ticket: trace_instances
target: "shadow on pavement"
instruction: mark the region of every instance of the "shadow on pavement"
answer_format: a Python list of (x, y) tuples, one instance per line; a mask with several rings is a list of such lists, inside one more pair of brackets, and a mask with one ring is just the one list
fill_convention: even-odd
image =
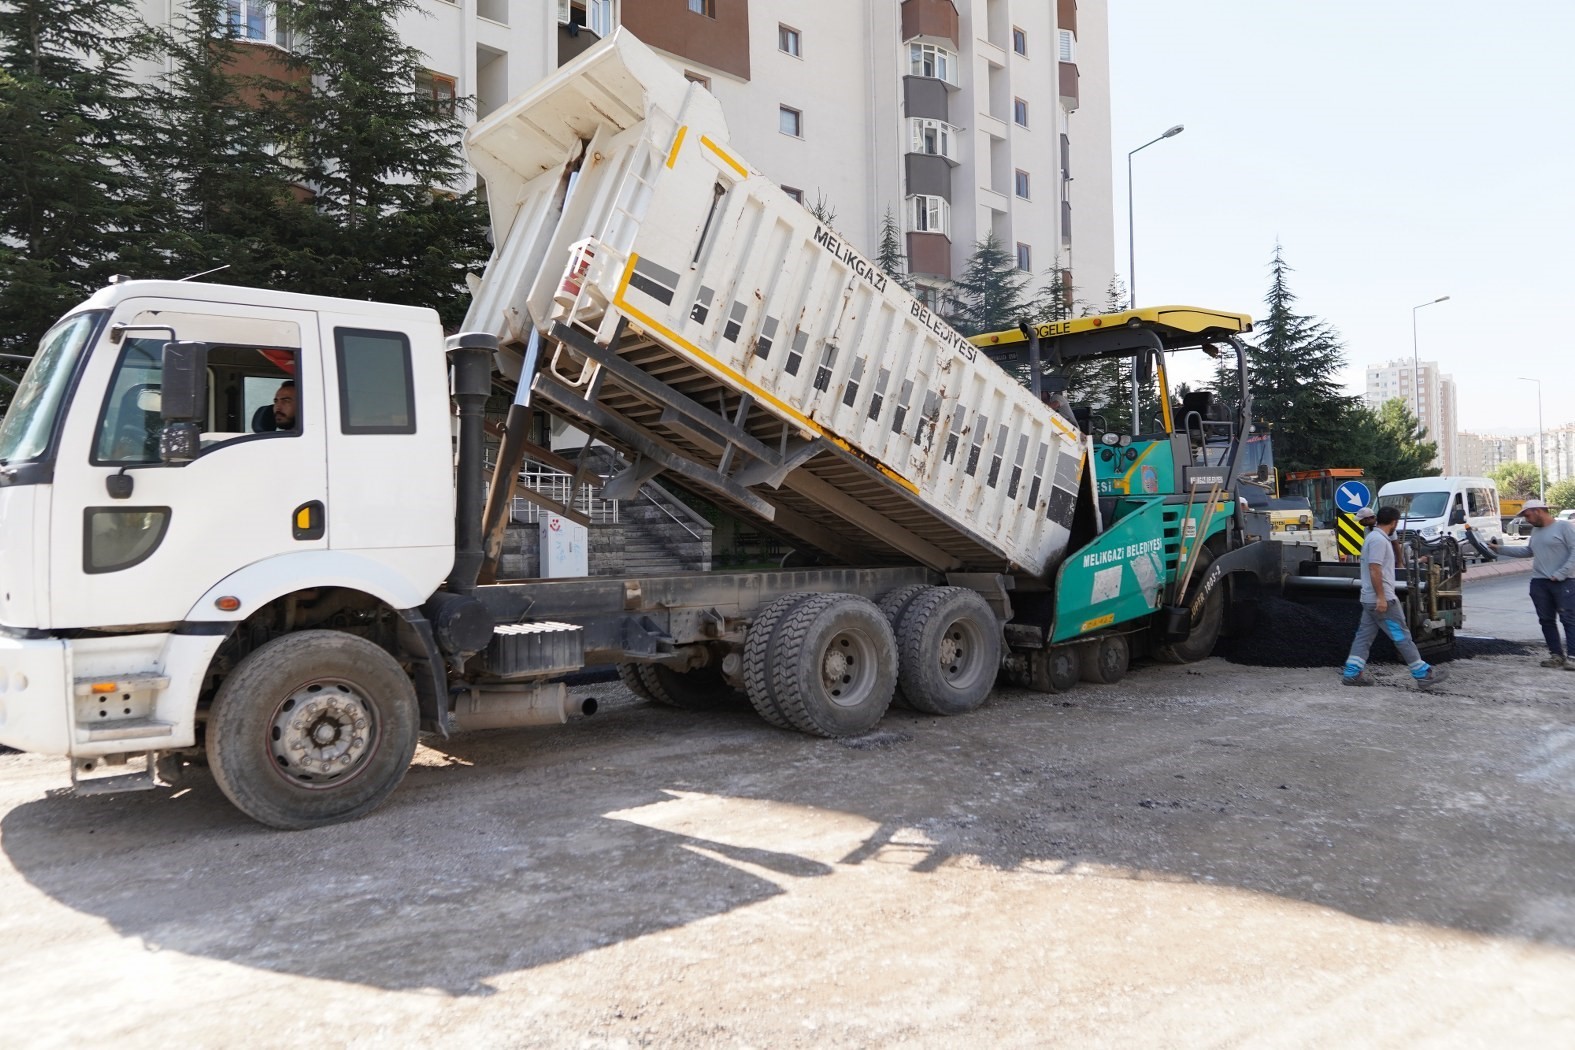
[[(1078, 866), (1103, 865), (1142, 878), (1204, 882), (1303, 901), (1380, 923), (1419, 923), (1575, 947), (1575, 920), (1544, 905), (1574, 895), (1568, 824), (1514, 805), (1515, 778), (1459, 762), (1470, 719), (1401, 733), (1388, 711), (1433, 701), (1378, 689), (1321, 722), (1335, 733), (1315, 742), (1286, 709), (1182, 698), (1164, 683), (1198, 671), (1178, 668), (1146, 676), (1145, 695), (1092, 686), (1057, 697), (1018, 694), (965, 718), (944, 720), (893, 711), (874, 740), (834, 743), (769, 729), (744, 710), (700, 714), (638, 707), (583, 726), (470, 735), (423, 750), (405, 783), (381, 810), (357, 823), (291, 834), (261, 828), (234, 811), (200, 770), (184, 788), (128, 796), (43, 799), (17, 807), (0, 822), (0, 846), (19, 872), (45, 894), (152, 946), (283, 972), (393, 989), (436, 988), (453, 995), (488, 995), (488, 979), (737, 910), (880, 858), (923, 876), (961, 858), (1045, 879)], [(793, 831), (817, 822), (842, 828), (843, 838), (822, 840)]]

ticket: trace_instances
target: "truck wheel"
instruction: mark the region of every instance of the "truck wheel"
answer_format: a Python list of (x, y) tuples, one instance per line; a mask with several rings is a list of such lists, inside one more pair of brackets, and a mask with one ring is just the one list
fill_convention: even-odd
[(743, 656), (743, 663), (747, 697), (761, 718), (777, 728), (786, 729), (794, 728), (777, 702), (771, 681), (772, 661), (777, 648), (777, 638), (783, 619), (797, 606), (813, 596), (806, 593), (791, 593), (778, 598), (765, 606), (757, 615), (747, 631)]
[(816, 594), (790, 610), (777, 629), (774, 650), (768, 656), (771, 690), (782, 713), (797, 730), (827, 738), (860, 735), (876, 725), (890, 705), (897, 678), (896, 644), (890, 625), (875, 604), (859, 596), (844, 594)]
[(895, 625), (898, 660), (898, 685), (910, 705), (921, 712), (938, 715), (957, 715), (977, 709), (988, 697), (1000, 665), (1002, 634), (991, 607), (978, 593), (961, 587), (934, 587), (913, 598), (901, 612)]
[(372, 811), (399, 784), (410, 764), (417, 742), (419, 718), (414, 685), (392, 656), (369, 640), (337, 631), (313, 630), (278, 637), (248, 655), (218, 689), (208, 720), (206, 746), (213, 775), (222, 791), (238, 809), (259, 822), (282, 829), (303, 829), (354, 819)]
[(661, 665), (637, 665), (637, 672), (648, 691), (648, 697), (657, 703), (680, 709), (697, 710), (713, 708), (735, 699), (738, 694), (723, 677), (719, 666), (709, 666), (683, 672)]
[(1085, 650), (1080, 661), (1082, 680), (1098, 684), (1113, 684), (1121, 680), (1128, 668), (1130, 655), (1128, 642), (1123, 635), (1107, 635)]
[(1060, 646), (1048, 652), (1045, 656), (1048, 684), (1052, 693), (1060, 693), (1070, 691), (1081, 678), (1081, 662), (1079, 648), (1074, 646)]
[[(1224, 580), (1217, 582), (1198, 612), (1194, 615), (1189, 636), (1184, 642), (1157, 645), (1154, 649), (1155, 659), (1171, 663), (1188, 663), (1200, 661), (1211, 656), (1220, 636), (1224, 621), (1225, 607)], [(1206, 578), (1215, 556), (1213, 551), (1206, 547), (1199, 553), (1199, 560), (1190, 580), (1186, 599), (1188, 606)]]
[[(919, 594), (930, 588), (923, 584), (912, 584), (897, 588), (883, 596), (876, 604), (896, 632), (901, 614)], [(893, 699), (893, 704), (913, 709), (913, 705), (908, 702), (903, 692), (900, 677)]]
[(650, 702), (658, 702), (656, 698), (651, 692), (640, 672), (640, 665), (629, 663), (622, 663), (617, 665), (617, 672), (621, 683), (633, 694), (640, 699)]

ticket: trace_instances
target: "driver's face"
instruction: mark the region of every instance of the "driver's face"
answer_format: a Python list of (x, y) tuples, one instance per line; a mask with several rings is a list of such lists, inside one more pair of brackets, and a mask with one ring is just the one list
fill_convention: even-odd
[(274, 419), (277, 428), (283, 430), (293, 429), (296, 421), (296, 407), (295, 388), (282, 386), (276, 393), (273, 403)]

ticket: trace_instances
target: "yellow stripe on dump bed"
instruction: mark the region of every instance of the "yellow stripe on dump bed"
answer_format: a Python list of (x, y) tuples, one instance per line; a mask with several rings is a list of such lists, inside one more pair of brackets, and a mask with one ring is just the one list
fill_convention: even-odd
[(848, 442), (820, 425), (660, 322), (628, 301), (625, 294), (639, 256), (631, 252), (612, 303), (649, 330), (681, 347), (711, 368), (750, 393), (755, 398), (772, 406), (804, 429), (826, 439), (836, 446), (877, 469), (881, 474), (915, 495), (919, 494), (919, 486), (882, 463), (859, 451)]
[(701, 135), (701, 144), (709, 149), (728, 165), (735, 170), (740, 178), (748, 178), (748, 172), (746, 168), (707, 136)]
[(682, 125), (678, 129), (668, 156), (665, 166), (670, 169), (674, 167), (678, 155), (687, 133), (688, 129), (688, 125)]

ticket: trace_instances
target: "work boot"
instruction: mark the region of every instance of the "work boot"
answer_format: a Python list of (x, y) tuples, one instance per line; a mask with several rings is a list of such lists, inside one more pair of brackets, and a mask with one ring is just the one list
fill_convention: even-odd
[(1342, 675), (1342, 682), (1344, 686), (1363, 687), (1371, 686), (1373, 682), (1371, 678), (1363, 672), (1356, 675)]
[(1568, 668), (1569, 664), (1564, 656), (1555, 654), (1540, 662), (1541, 667), (1558, 669), (1559, 668)]
[(1420, 688), (1427, 689), (1442, 683), (1448, 679), (1449, 673), (1445, 668), (1434, 665), (1430, 667), (1424, 676), (1415, 679)]

